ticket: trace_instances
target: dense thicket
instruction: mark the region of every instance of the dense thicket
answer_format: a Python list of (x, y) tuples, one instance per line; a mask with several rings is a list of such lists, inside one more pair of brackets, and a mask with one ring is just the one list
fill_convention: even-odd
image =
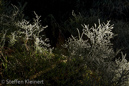
[[(46, 35), (51, 41), (51, 45), (55, 47), (61, 41), (57, 40), (60, 38), (63, 39), (67, 39), (72, 34), (77, 35), (77, 31), (74, 29), (78, 28), (83, 29), (79, 26), (84, 23), (88, 24), (92, 27), (93, 23), (97, 23), (98, 19), (101, 19), (101, 21), (111, 20), (115, 22), (123, 21), (127, 23), (128, 23), (129, 17), (128, 18), (129, 10), (129, 1), (127, 0), (73, 0), (44, 0), (40, 1), (22, 0), (5, 0), (18, 6), (20, 1), (21, 6), (22, 5), (27, 2), (27, 5), (25, 6), (24, 13), (27, 17), (25, 18), (32, 21), (34, 16), (33, 11), (36, 11), (37, 14), (41, 15), (42, 25), (46, 25), (50, 26), (45, 31)], [(127, 54), (128, 49), (129, 48), (127, 48), (128, 44), (127, 38), (126, 39), (124, 34), (124, 37), (119, 29), (118, 31), (119, 28), (116, 23), (114, 31), (114, 33), (119, 34), (121, 34), (115, 39), (119, 39), (114, 41), (115, 50), (117, 48), (122, 49), (126, 47), (127, 49), (125, 50), (124, 50)], [(76, 15), (72, 15), (72, 10), (74, 10), (75, 14), (78, 14)], [(123, 28), (126, 28), (126, 24), (124, 27), (122, 26), (124, 25), (120, 24), (122, 28)], [(127, 37), (128, 35), (129, 34), (126, 34)], [(60, 40), (63, 41), (64, 43), (64, 40)], [(124, 30), (123, 30), (123, 31), (127, 32)], [(80, 11), (80, 15), (79, 13)], [(124, 38), (122, 38), (123, 36)]]
[[(1, 85), (7, 84), (7, 79), (12, 80), (22, 80), (26, 79), (33, 80), (42, 80), (45, 82), (41, 84), (52, 86), (88, 86), (129, 86), (129, 64), (127, 60), (129, 51), (129, 38), (128, 40), (129, 32), (129, 24), (127, 16), (128, 12), (128, 0), (97, 0), (99, 1), (91, 0), (92, 1), (82, 0), (69, 1), (65, 0), (44, 0), (35, 2), (27, 0), (3, 0), (3, 3), (0, 2), (1, 9), (0, 10), (0, 77), (2, 77)], [(32, 84), (29, 82), (25, 85)], [(29, 2), (27, 6), (25, 2)], [(13, 84), (18, 84), (20, 83), (10, 83)], [(111, 22), (106, 20), (110, 20), (111, 18)], [(20, 84), (24, 84), (24, 82)], [(37, 84), (33, 85), (37, 86)]]

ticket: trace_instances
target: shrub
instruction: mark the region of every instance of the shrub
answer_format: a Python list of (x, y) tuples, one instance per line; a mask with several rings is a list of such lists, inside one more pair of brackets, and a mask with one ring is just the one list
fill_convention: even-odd
[[(122, 54), (122, 58), (120, 59), (116, 59), (114, 63), (113, 58), (115, 58), (116, 54), (118, 54), (113, 51), (112, 45), (110, 41), (115, 35), (112, 32), (113, 26), (109, 24), (110, 21), (107, 22), (107, 24), (103, 23), (101, 24), (99, 20), (99, 25), (97, 28), (96, 23), (94, 27), (89, 28), (88, 25), (81, 25), (83, 26), (83, 30), (81, 35), (79, 31), (77, 28), (78, 32), (78, 37), (76, 37), (72, 36), (69, 40), (65, 45), (65, 46), (68, 50), (71, 58), (69, 59), (71, 60), (76, 59), (77, 62), (80, 57), (86, 62), (79, 64), (83, 64), (87, 65), (88, 68), (90, 68), (90, 70), (95, 72), (96, 73), (97, 73), (96, 77), (98, 77), (99, 81), (97, 82), (93, 80), (92, 84), (93, 83), (97, 86), (120, 86), (122, 83), (122, 86), (126, 83), (126, 81), (128, 78), (129, 69), (127, 68), (129, 64), (128, 63), (126, 59), (125, 60), (125, 55)], [(93, 77), (91, 80), (92, 81)]]
[[(41, 18), (34, 12), (36, 16), (36, 19), (34, 19), (34, 23), (32, 24), (31, 24), (26, 20), (24, 19), (20, 22), (16, 23), (16, 27), (17, 26), (20, 28), (22, 28), (18, 30), (17, 33), (20, 38), (20, 36), (25, 38), (23, 38), (23, 39), (25, 43), (26, 48), (28, 51), (28, 44), (30, 40), (31, 41), (32, 39), (32, 43), (30, 44), (29, 45), (34, 46), (35, 46), (36, 51), (43, 52), (42, 49), (42, 48), (46, 49), (44, 48), (51, 46), (49, 44), (45, 43), (46, 40), (46, 42), (50, 41), (46, 38), (43, 42), (43, 35), (40, 35), (40, 33), (48, 26), (43, 27), (41, 26), (40, 21), (39, 19)], [(33, 42), (34, 40), (34, 44)]]
[[(15, 19), (17, 20), (11, 21), (13, 20), (8, 20), (10, 22), (5, 22), (7, 21), (7, 18), (13, 19), (13, 16), (4, 14), (2, 14), (0, 18), (1, 18), (2, 29), (0, 31), (2, 32), (0, 35), (0, 55), (2, 56), (0, 59), (2, 61), (2, 65), (0, 66), (5, 66), (3, 67), (5, 68), (1, 69), (3, 73), (2, 76), (3, 79), (17, 79), (15, 78), (23, 79), (32, 77), (37, 71), (37, 73), (41, 70), (45, 68), (50, 67), (49, 63), (50, 59), (53, 59), (50, 57), (53, 57), (52, 50), (53, 49), (49, 48), (49, 40), (41, 35), (40, 36), (41, 32), (48, 26), (43, 27), (40, 23), (40, 17), (34, 12), (36, 17), (33, 23), (31, 23), (28, 21), (24, 19), (20, 20), (19, 17), (15, 16)], [(15, 6), (14, 6), (14, 7), (18, 8)], [(13, 28), (11, 27), (12, 25), (13, 27)], [(5, 43), (8, 42), (7, 44)], [(3, 18), (5, 19), (2, 19)]]

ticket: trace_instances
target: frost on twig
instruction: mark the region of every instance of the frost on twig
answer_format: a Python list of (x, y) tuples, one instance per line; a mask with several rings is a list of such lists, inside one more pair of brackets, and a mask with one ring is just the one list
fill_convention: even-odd
[[(106, 24), (104, 23), (100, 23), (100, 19), (98, 27), (95, 23), (93, 27), (89, 28), (89, 26), (84, 24), (83, 26), (82, 24), (83, 29), (81, 34), (77, 28), (78, 34), (78, 36), (77, 37), (71, 36), (65, 45), (65, 48), (67, 48), (71, 56), (71, 58), (76, 59), (80, 57), (85, 61), (85, 63), (90, 69), (95, 71), (101, 77), (100, 81), (103, 82), (105, 82), (105, 85), (110, 86), (114, 85), (117, 86), (121, 86), (121, 84), (124, 86), (124, 85), (129, 79), (129, 64), (126, 59), (125, 60), (126, 55), (120, 54), (122, 55), (122, 59), (116, 59), (114, 62), (113, 60), (116, 55), (112, 47), (112, 44), (110, 40), (115, 36), (113, 32), (112, 31), (113, 27), (114, 26), (109, 24), (110, 21), (109, 20)], [(86, 37), (87, 37), (87, 39), (83, 39)]]
[(24, 37), (25, 43), (26, 48), (28, 49), (28, 45), (27, 44), (29, 40), (34, 40), (35, 47), (36, 51), (38, 51), (42, 52), (42, 49), (46, 47), (50, 47), (50, 45), (46, 43), (46, 42), (50, 41), (46, 38), (44, 41), (42, 38), (44, 35), (40, 35), (41, 31), (42, 33), (44, 29), (48, 27), (47, 25), (43, 27), (40, 23), (40, 17), (42, 16), (38, 16), (34, 11), (34, 13), (36, 17), (37, 18), (35, 18), (33, 23), (31, 23), (28, 21), (24, 19), (23, 20), (16, 23), (17, 26), (21, 28), (20, 29), (18, 32), (19, 32), (19, 36), (20, 36)]

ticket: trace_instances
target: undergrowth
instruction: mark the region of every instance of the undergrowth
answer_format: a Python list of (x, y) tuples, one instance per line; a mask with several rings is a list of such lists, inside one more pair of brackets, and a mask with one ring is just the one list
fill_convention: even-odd
[[(71, 19), (66, 23), (70, 22), (70, 24), (66, 27), (71, 27), (75, 25), (80, 27), (77, 27), (82, 29), (77, 29), (77, 34), (72, 33), (74, 34), (67, 40), (66, 39), (66, 43), (62, 45), (62, 52), (61, 50), (56, 48), (52, 48), (50, 44), (49, 43), (50, 41), (47, 37), (46, 39), (45, 35), (41, 33), (50, 26), (42, 26), (40, 22), (40, 17), (42, 16), (38, 16), (35, 11), (34, 13), (36, 17), (36, 18), (33, 19), (33, 23), (23, 18), (23, 16), (17, 16), (20, 15), (24, 15), (21, 13), (15, 5), (12, 5), (14, 9), (9, 12), (11, 13), (7, 14), (1, 13), (0, 18), (1, 19), (0, 24), (0, 57), (1, 65), (0, 63), (1, 69), (1, 76), (3, 80), (8, 80), (6, 79), (15, 80), (13, 79), (23, 80), (27, 79), (32, 80), (44, 80), (44, 85), (55, 86), (111, 86), (128, 86), (129, 70), (129, 64), (127, 60), (125, 59), (126, 55), (121, 52), (121, 54), (120, 58), (116, 58), (117, 54), (121, 51), (114, 51), (113, 47), (113, 43), (111, 43), (111, 39), (112, 39), (116, 36), (113, 32), (113, 25), (110, 25), (110, 21), (107, 21), (107, 23), (101, 23), (99, 19), (98, 22), (100, 22), (91, 27), (91, 26), (84, 24), (86, 20), (80, 20), (84, 18), (81, 15), (77, 16), (74, 12), (73, 15), (76, 19)], [(73, 27), (70, 31), (73, 29), (76, 30)], [(81, 24), (80, 26), (78, 25)], [(8, 83), (3, 83), (6, 84)]]

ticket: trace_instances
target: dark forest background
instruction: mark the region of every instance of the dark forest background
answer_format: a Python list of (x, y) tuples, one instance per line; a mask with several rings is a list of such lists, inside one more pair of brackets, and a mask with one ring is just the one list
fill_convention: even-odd
[(38, 1), (22, 0), (10, 0), (8, 1), (16, 5), (17, 4), (19, 3), (17, 2), (21, 2), (23, 5), (26, 1), (27, 3), (27, 4), (24, 10), (24, 13), (30, 17), (32, 17), (33, 11), (34, 11), (38, 12), (36, 13), (42, 15), (42, 17), (43, 19), (47, 17), (50, 14), (52, 14), (58, 22), (67, 20), (71, 15), (71, 11), (73, 10), (78, 13), (79, 12), (84, 15), (89, 15), (89, 16), (97, 14), (101, 14), (101, 17), (107, 19), (121, 19), (128, 20), (128, 14), (129, 4), (128, 0), (74, 0), (76, 1), (68, 0), (46, 0), (40, 1), (36, 0)]

